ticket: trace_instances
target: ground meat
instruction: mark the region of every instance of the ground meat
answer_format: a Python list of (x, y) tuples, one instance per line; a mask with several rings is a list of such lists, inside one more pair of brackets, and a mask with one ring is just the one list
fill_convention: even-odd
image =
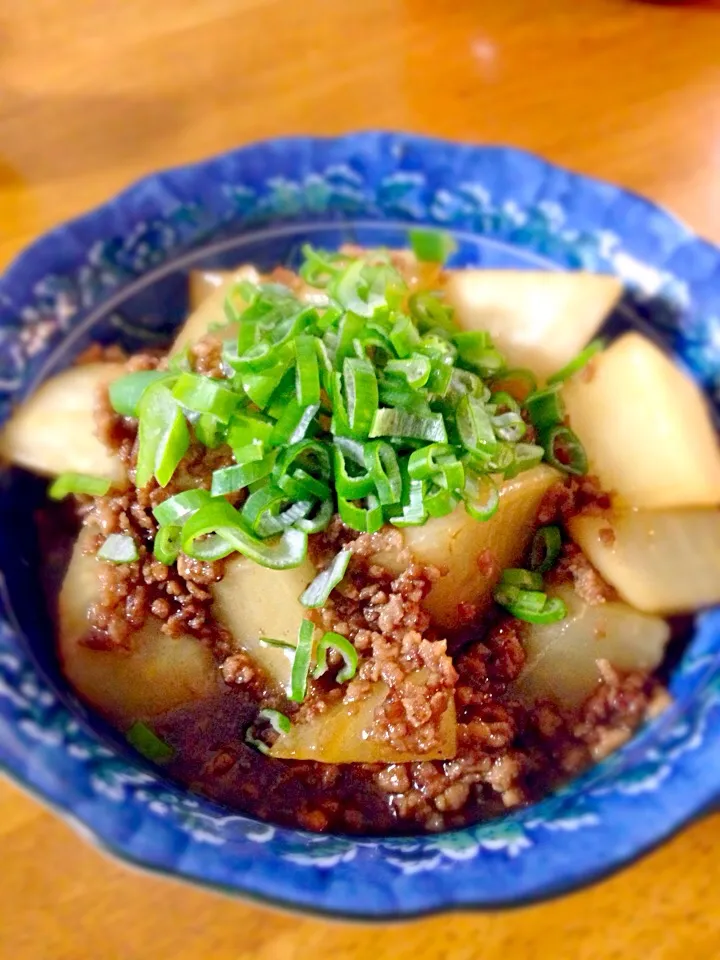
[(611, 600), (617, 599), (617, 595), (613, 588), (605, 582), (576, 544), (564, 544), (562, 555), (550, 578), (551, 582), (559, 583), (564, 582), (571, 582), (578, 596), (590, 605), (596, 605)]
[(563, 480), (558, 482), (549, 488), (542, 501), (536, 518), (540, 525), (563, 523), (573, 516), (583, 513), (599, 513), (608, 510), (611, 505), (610, 495), (601, 488), (597, 478), (590, 476), (568, 476)]
[(222, 359), (222, 352), (223, 342), (221, 337), (209, 333), (190, 348), (190, 358), (193, 369), (197, 373), (217, 379), (222, 379), (227, 375)]

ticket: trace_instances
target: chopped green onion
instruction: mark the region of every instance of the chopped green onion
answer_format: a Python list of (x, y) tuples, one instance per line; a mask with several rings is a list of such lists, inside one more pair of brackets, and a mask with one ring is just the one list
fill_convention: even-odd
[(565, 415), (565, 408), (560, 389), (560, 384), (537, 391), (526, 398), (525, 407), (532, 423), (539, 431), (562, 422)]
[(249, 529), (263, 539), (277, 534), (294, 525), (296, 521), (309, 513), (313, 505), (311, 501), (302, 501), (292, 502), (283, 491), (271, 484), (267, 484), (260, 487), (249, 496), (242, 509), (242, 518)]
[(605, 341), (600, 338), (594, 340), (571, 361), (557, 372), (547, 379), (549, 384), (561, 383), (581, 370), (594, 356), (605, 348)]
[(111, 486), (111, 481), (104, 478), (77, 473), (68, 472), (59, 475), (51, 485), (48, 491), (48, 496), (54, 500), (61, 500), (71, 494), (82, 494), (92, 496), (103, 496), (108, 493)]
[(295, 651), (296, 645), (283, 640), (266, 637), (260, 637), (259, 641), (261, 645), (276, 648), (280, 648)]
[(145, 487), (154, 475), (161, 488), (168, 484), (189, 446), (190, 438), (186, 421), (179, 404), (165, 384), (158, 382), (147, 387), (140, 400), (139, 411), (138, 450), (135, 483), (138, 488)]
[(335, 556), (327, 568), (319, 573), (300, 596), (299, 601), (305, 608), (318, 608), (324, 605), (333, 589), (341, 582), (347, 570), (351, 555), (350, 550), (341, 550)]
[(482, 402), (466, 394), (459, 401), (456, 411), (456, 424), (461, 443), (469, 453), (480, 457), (492, 455), (496, 451), (498, 445), (489, 414)]
[(333, 455), (336, 492), (338, 496), (348, 499), (360, 499), (372, 492), (375, 484), (369, 471), (365, 470), (364, 445), (348, 438), (335, 437), (333, 444)]
[(197, 374), (187, 372), (180, 375), (172, 391), (174, 397), (187, 409), (198, 413), (211, 415), (221, 422), (228, 423), (238, 404), (239, 399), (238, 395), (221, 381)]
[(316, 680), (327, 672), (327, 653), (329, 649), (333, 649), (344, 659), (344, 665), (336, 676), (337, 682), (342, 684), (352, 679), (356, 674), (358, 662), (358, 655), (354, 646), (346, 637), (334, 632), (326, 632), (317, 645), (317, 660), (313, 676)]
[(481, 522), (487, 521), (497, 512), (499, 505), (499, 492), (496, 484), (492, 477), (485, 475), (479, 476), (469, 469), (466, 472), (463, 496), (466, 512), (474, 519)]
[(340, 254), (331, 253), (313, 248), (311, 244), (303, 244), (302, 251), (304, 261), (300, 268), (299, 273), (308, 285), (318, 288), (323, 288), (347, 266), (348, 258)]
[(370, 493), (366, 499), (368, 506), (364, 508), (338, 495), (338, 512), (343, 522), (349, 527), (360, 532), (375, 533), (383, 526), (383, 513), (382, 504)]
[(420, 334), (409, 316), (400, 316), (394, 323), (389, 335), (389, 338), (398, 356), (402, 358), (410, 356), (420, 343)]
[(320, 400), (320, 373), (315, 339), (306, 335), (301, 335), (295, 340), (296, 362), (296, 396), (299, 404), (306, 407), (319, 404)]
[(458, 495), (453, 491), (442, 486), (434, 485), (426, 494), (424, 500), (424, 507), (430, 517), (440, 517), (445, 516), (453, 511), (458, 504), (460, 499)]
[(244, 446), (233, 448), (233, 454), (236, 464), (243, 465), (252, 462), (256, 462), (262, 460), (265, 455), (265, 446), (263, 442), (257, 439)]
[(148, 386), (161, 380), (167, 380), (173, 376), (166, 370), (146, 370), (133, 372), (111, 382), (108, 388), (108, 392), (111, 405), (115, 411), (122, 416), (137, 417), (139, 404), (142, 396)]
[(542, 576), (539, 572), (535, 572), (520, 568), (507, 568), (502, 573), (501, 582), (522, 589), (520, 590), (542, 591), (543, 585), (543, 580)]
[(97, 553), (98, 560), (99, 559), (118, 564), (130, 563), (138, 560), (139, 555), (135, 541), (130, 535), (113, 533), (109, 535), (101, 546)]
[(505, 367), (505, 361), (503, 357), (493, 344), (489, 335), (483, 332), (473, 331), (453, 334), (452, 341), (457, 347), (460, 362), (469, 367), (481, 376), (486, 377), (496, 374)]
[(447, 433), (442, 415), (438, 413), (432, 413), (426, 417), (415, 415), (396, 408), (384, 408), (378, 410), (374, 417), (369, 436), (373, 438), (384, 436), (447, 443)]
[(303, 619), (298, 632), (298, 641), (295, 651), (291, 672), (289, 699), (295, 702), (304, 702), (307, 690), (307, 683), (313, 649), (314, 624), (309, 619)]
[[(200, 559), (217, 558), (233, 551), (237, 551), (262, 566), (272, 569), (286, 569), (299, 566), (306, 556), (307, 548), (307, 533), (293, 528), (286, 529), (276, 542), (264, 542), (253, 535), (245, 526), (239, 513), (224, 499), (207, 504), (185, 521), (182, 530), (182, 551), (188, 556)], [(204, 537), (212, 537), (208, 551), (204, 549), (203, 541)]]
[(169, 525), (180, 525), (191, 515), (211, 500), (211, 494), (205, 489), (189, 489), (168, 498), (153, 508), (153, 514), (158, 523), (162, 526)]
[(317, 505), (305, 516), (296, 520), (294, 524), (296, 528), (309, 534), (318, 533), (326, 529), (335, 511), (333, 499), (329, 498)]
[(278, 734), (287, 734), (291, 728), (291, 722), (290, 718), (278, 710), (270, 708), (264, 708), (259, 711), (258, 717), (267, 720)]
[(403, 500), (402, 513), (390, 517), (390, 523), (399, 528), (422, 525), (426, 522), (428, 515), (425, 505), (425, 482), (420, 480), (409, 480), (407, 487), (407, 493)]
[(274, 451), (260, 460), (255, 460), (242, 464), (231, 465), (214, 471), (212, 475), (211, 490), (211, 497), (223, 496), (243, 489), (271, 474), (278, 454)]
[(367, 445), (364, 452), (366, 466), (375, 488), (379, 502), (383, 505), (392, 505), (400, 502), (402, 495), (402, 477), (396, 453), (388, 443), (381, 441), (376, 441)]
[(245, 738), (245, 743), (253, 748), (258, 752), (264, 755), (268, 755), (270, 752), (270, 747), (262, 740), (254, 736), (253, 728), (249, 728), (246, 733)]
[(574, 475), (586, 475), (588, 468), (588, 461), (584, 448), (576, 434), (567, 426), (557, 426), (541, 437), (545, 452), (545, 458), (550, 465), (566, 473)]
[(180, 551), (181, 537), (181, 526), (177, 525), (168, 525), (160, 528), (155, 538), (153, 549), (154, 556), (162, 563), (169, 566), (176, 561)]
[(378, 385), (373, 366), (367, 358), (363, 359), (349, 357), (344, 360), (343, 367), (343, 377), (347, 406), (348, 427), (353, 437), (360, 438), (366, 438), (373, 424), (373, 419), (378, 408)]
[(281, 415), (277, 420), (269, 440), (270, 446), (279, 446), (285, 444), (293, 444), (302, 441), (308, 433), (319, 410), (319, 404), (305, 407), (301, 406), (293, 396), (288, 401)]
[(148, 725), (141, 721), (136, 721), (127, 732), (126, 737), (128, 743), (147, 759), (158, 763), (172, 759), (175, 754), (174, 749), (157, 736)]
[(232, 448), (237, 462), (241, 462), (235, 453), (236, 449), (242, 449), (251, 444), (267, 444), (273, 429), (273, 424), (269, 421), (261, 418), (260, 414), (249, 415), (242, 413), (235, 413), (229, 424), (227, 436), (227, 443)]
[(562, 539), (559, 527), (555, 526), (545, 526), (537, 530), (532, 543), (530, 555), (530, 564), (531, 568), (541, 574), (549, 571), (555, 564), (561, 552), (562, 546)]
[(419, 261), (444, 264), (451, 254), (457, 249), (457, 245), (453, 238), (445, 231), (434, 229), (413, 228), (408, 231), (408, 235), (412, 249)]
[(506, 479), (510, 479), (527, 470), (536, 466), (542, 461), (545, 454), (544, 448), (535, 444), (520, 443), (515, 444), (512, 448), (512, 461), (508, 464), (504, 470), (504, 475)]
[(418, 389), (425, 386), (430, 376), (432, 368), (429, 358), (421, 354), (415, 353), (408, 358), (391, 360), (385, 366), (386, 373), (403, 377), (411, 388)]
[(564, 619), (567, 614), (567, 608), (564, 602), (558, 597), (549, 598), (543, 591), (526, 590), (507, 584), (501, 584), (494, 590), (494, 597), (497, 603), (507, 609), (510, 614), (518, 619), (535, 624), (541, 625), (556, 622)]

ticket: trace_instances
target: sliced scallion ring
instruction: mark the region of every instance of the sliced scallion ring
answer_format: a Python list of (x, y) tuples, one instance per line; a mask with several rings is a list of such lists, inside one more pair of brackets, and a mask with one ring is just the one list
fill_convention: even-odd
[(346, 637), (334, 632), (326, 632), (318, 643), (317, 648), (316, 666), (313, 675), (316, 680), (327, 672), (327, 656), (328, 650), (333, 649), (344, 659), (344, 665), (336, 676), (337, 682), (342, 684), (352, 679), (356, 674), (358, 662), (358, 655), (354, 646)]

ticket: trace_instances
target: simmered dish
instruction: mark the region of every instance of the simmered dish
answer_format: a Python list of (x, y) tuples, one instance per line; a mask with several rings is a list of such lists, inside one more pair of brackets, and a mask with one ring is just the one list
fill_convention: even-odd
[(125, 734), (134, 748), (194, 790), (260, 818), (311, 830), (370, 833), (434, 831), (461, 826), (531, 802), (617, 748), (670, 701), (661, 679), (674, 616), (720, 602), (720, 455), (708, 410), (699, 388), (649, 340), (631, 331), (608, 345), (594, 338), (622, 291), (616, 278), (584, 274), (445, 269), (447, 237), (414, 230), (407, 252), (346, 248), (332, 254), (307, 246), (298, 273), (281, 268), (262, 276), (252, 267), (190, 278), (193, 310), (168, 351), (131, 355), (99, 349), (49, 381), (17, 410), (1, 436), (5, 459), (51, 478), (49, 518), (72, 507), (76, 534), (57, 604), (57, 645), (62, 669), (77, 693)]

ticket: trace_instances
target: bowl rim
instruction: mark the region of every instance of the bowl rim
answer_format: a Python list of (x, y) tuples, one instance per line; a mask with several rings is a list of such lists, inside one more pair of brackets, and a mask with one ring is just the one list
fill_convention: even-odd
[[(53, 258), (66, 242), (68, 231), (93, 232), (96, 219), (111, 210), (120, 211), (122, 222), (124, 208), (128, 207), (128, 223), (136, 218), (135, 203), (141, 206), (149, 187), (163, 187), (176, 176), (195, 177), (208, 173), (228, 159), (237, 159), (265, 148), (292, 153), (297, 150), (318, 151), (330, 148), (342, 154), (359, 148), (388, 151), (409, 146), (432, 154), (434, 150), (480, 155), (500, 161), (508, 157), (518, 158), (548, 176), (560, 171), (572, 189), (600, 188), (615, 201), (629, 201), (636, 216), (658, 219), (677, 245), (688, 246), (710, 257), (720, 276), (720, 250), (709, 242), (696, 236), (682, 221), (657, 204), (633, 192), (561, 168), (529, 152), (508, 146), (452, 143), (441, 139), (381, 131), (369, 131), (338, 137), (288, 137), (261, 141), (199, 161), (174, 167), (141, 178), (111, 199), (43, 234), (13, 258), (0, 279), (0, 298), (15, 285), (32, 286), (37, 264)], [(396, 920), (454, 910), (519, 906), (556, 896), (605, 877), (648, 852), (691, 820), (702, 815), (720, 793), (720, 770), (715, 783), (705, 779), (692, 801), (664, 811), (663, 824), (656, 827), (630, 849), (616, 851), (601, 866), (581, 872), (567, 871), (562, 881), (535, 883), (535, 893), (495, 900), (486, 896), (457, 898), (442, 884), (424, 894), (424, 906), (406, 908), (395, 900), (383, 908), (363, 912), (333, 903), (314, 904), (293, 893), (276, 896), (270, 892), (273, 883), (264, 882), (252, 887), (236, 882), (229, 884), (218, 883), (175, 864), (170, 866), (135, 857), (63, 804), (63, 797), (53, 796), (14, 764), (0, 737), (0, 767), (29, 792), (58, 812), (86, 837), (90, 836), (101, 848), (135, 866), (235, 894), (239, 894), (267, 904), (327, 916), (380, 921)], [(702, 745), (701, 753), (708, 754), (707, 746)]]

